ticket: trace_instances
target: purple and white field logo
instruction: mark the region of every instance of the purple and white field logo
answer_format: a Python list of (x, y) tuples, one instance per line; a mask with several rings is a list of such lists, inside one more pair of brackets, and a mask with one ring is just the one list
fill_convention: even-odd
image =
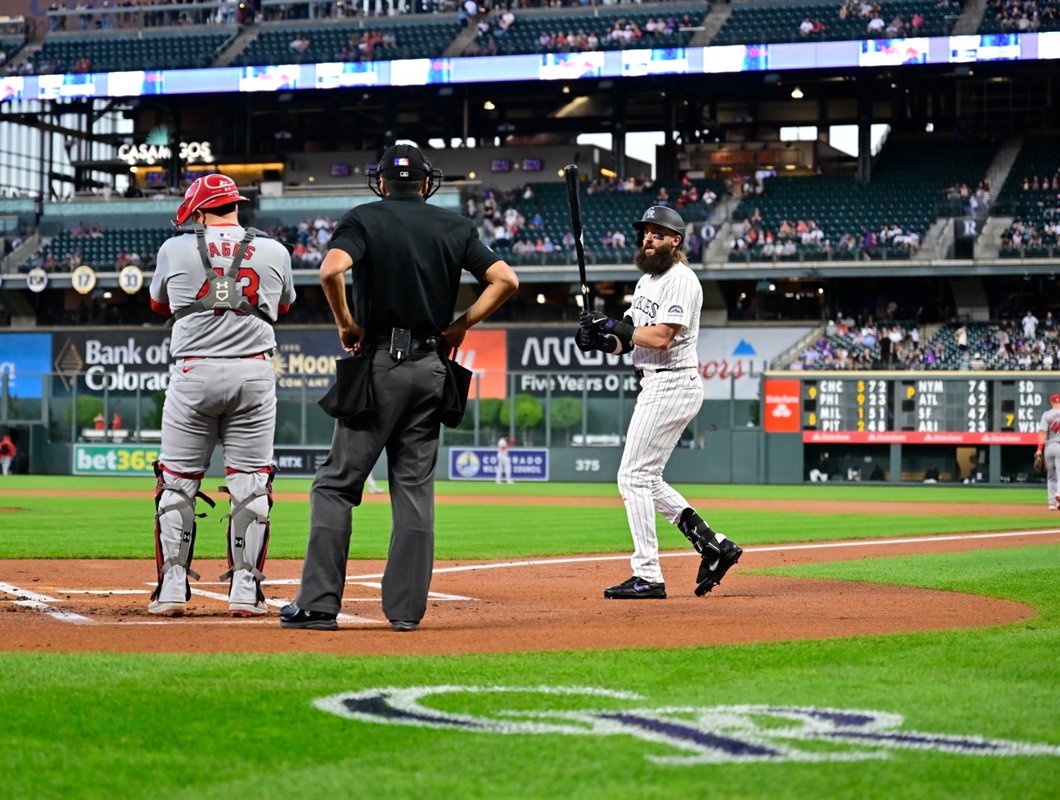
[[(805, 762), (852, 761), (890, 758), (895, 749), (930, 750), (942, 753), (981, 756), (1060, 756), (1059, 746), (902, 730), (903, 716), (885, 711), (762, 705), (676, 706), (646, 706), (639, 694), (589, 687), (430, 686), (372, 689), (329, 696), (312, 701), (317, 709), (359, 722), (508, 735), (630, 736), (671, 749), (670, 755), (646, 754), (648, 761), (669, 765), (796, 761)], [(455, 710), (468, 705), (480, 710), (473, 714)], [(585, 699), (574, 709), (571, 697)], [(551, 710), (541, 710), (548, 705), (560, 706)]]

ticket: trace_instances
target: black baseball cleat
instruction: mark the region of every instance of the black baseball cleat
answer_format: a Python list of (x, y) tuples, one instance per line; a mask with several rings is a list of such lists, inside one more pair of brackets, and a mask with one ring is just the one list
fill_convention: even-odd
[(282, 607), (279, 615), (281, 628), (331, 631), (338, 630), (337, 615), (323, 612), (300, 609), (295, 602)]
[(662, 599), (666, 598), (665, 584), (661, 582), (656, 583), (634, 576), (624, 582), (604, 590), (604, 597), (610, 599)]
[(697, 576), (694, 594), (699, 597), (709, 592), (719, 584), (729, 569), (738, 562), (743, 550), (732, 541), (726, 539), (718, 544), (718, 553), (711, 548), (702, 557)]
[(391, 630), (397, 632), (411, 632), (419, 629), (419, 622), (407, 620), (390, 620), (390, 626)]

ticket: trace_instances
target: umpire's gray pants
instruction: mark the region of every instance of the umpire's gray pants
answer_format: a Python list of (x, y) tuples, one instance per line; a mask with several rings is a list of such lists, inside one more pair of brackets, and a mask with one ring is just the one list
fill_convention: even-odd
[(360, 504), (364, 484), (384, 447), (387, 453), (393, 527), (382, 585), (382, 609), (388, 620), (420, 621), (425, 613), (434, 560), (434, 473), (438, 449), (439, 411), (445, 380), (445, 368), (437, 352), (395, 363), (385, 349), (375, 353), (373, 364), (373, 384), (376, 412), (354, 422), (336, 421), (330, 454), (317, 471), (310, 493), (311, 514), (309, 539), (296, 603), (303, 609), (331, 613), (340, 612), (352, 526), (352, 507)]

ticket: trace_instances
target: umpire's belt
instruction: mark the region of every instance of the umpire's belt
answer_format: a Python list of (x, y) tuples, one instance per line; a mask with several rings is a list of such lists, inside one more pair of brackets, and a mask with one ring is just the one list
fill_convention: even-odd
[(681, 371), (691, 369), (695, 369), (695, 367), (687, 366), (689, 367), (661, 368), (650, 367), (636, 368), (635, 371), (635, 375), (637, 379), (642, 379), (647, 374), (653, 374), (657, 373)]
[[(440, 335), (432, 335), (424, 338), (414, 337), (410, 340), (410, 351), (419, 353), (440, 352), (444, 349), (445, 343)], [(379, 348), (383, 350), (388, 350), (391, 343), (391, 334), (389, 333), (376, 337), (376, 342)]]

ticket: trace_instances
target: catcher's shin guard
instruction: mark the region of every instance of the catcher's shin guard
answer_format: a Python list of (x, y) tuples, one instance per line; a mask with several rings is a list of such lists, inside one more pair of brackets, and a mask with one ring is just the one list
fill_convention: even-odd
[[(150, 598), (152, 601), (160, 599), (168, 575), (170, 579), (169, 594), (173, 594), (162, 599), (169, 601), (186, 602), (190, 597), (189, 576), (198, 580), (200, 576), (191, 567), (197, 529), (196, 518), (206, 517), (205, 513), (195, 514), (196, 499), (201, 498), (211, 507), (215, 506), (214, 501), (198, 490), (204, 473), (182, 474), (168, 469), (159, 460), (153, 464), (156, 477), (156, 505), (155, 528), (156, 562), (158, 582)], [(183, 582), (183, 586), (178, 590), (171, 584)]]
[(265, 601), (260, 583), (265, 577), (262, 571), (265, 563), (270, 532), (269, 514), (273, 503), (272, 488), (275, 467), (271, 465), (255, 472), (240, 472), (229, 468), (226, 472), (226, 487), (219, 488), (230, 495), (231, 511), (222, 518), (228, 520), (228, 569), (218, 580), (230, 580), (230, 602), (253, 605)]

